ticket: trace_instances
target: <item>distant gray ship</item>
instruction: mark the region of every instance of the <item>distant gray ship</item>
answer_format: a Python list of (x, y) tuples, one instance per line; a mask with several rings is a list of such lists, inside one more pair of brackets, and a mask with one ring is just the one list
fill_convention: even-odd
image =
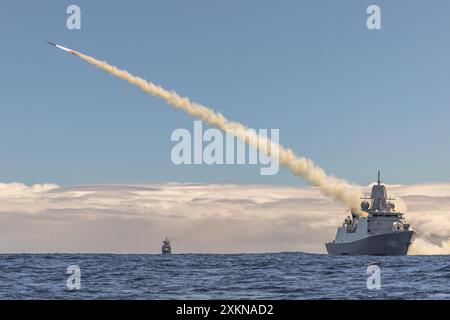
[(166, 238), (163, 242), (162, 249), (162, 254), (170, 254), (172, 253), (171, 242), (167, 237)]
[(336, 255), (406, 255), (410, 246), (413, 237), (415, 233), (406, 222), (401, 212), (396, 212), (393, 198), (388, 198), (385, 186), (380, 183), (380, 172), (378, 172), (378, 183), (372, 187), (370, 197), (362, 197), (361, 210), (367, 213), (367, 216), (359, 216), (352, 211), (352, 217), (347, 217), (341, 227), (338, 227), (336, 237), (334, 241), (326, 244), (326, 248), (329, 254)]

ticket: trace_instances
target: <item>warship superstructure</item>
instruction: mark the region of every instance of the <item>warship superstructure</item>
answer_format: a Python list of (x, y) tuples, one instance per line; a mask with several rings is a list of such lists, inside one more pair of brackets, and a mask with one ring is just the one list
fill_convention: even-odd
[(347, 217), (341, 227), (338, 227), (335, 240), (325, 245), (328, 253), (334, 255), (406, 255), (410, 246), (413, 237), (415, 233), (410, 227), (403, 217), (404, 213), (396, 211), (394, 203), (395, 199), (388, 197), (385, 186), (380, 183), (380, 172), (378, 172), (378, 179), (377, 184), (373, 185), (370, 196), (366, 196), (362, 197), (361, 210), (365, 215), (352, 212), (352, 216)]
[(172, 253), (171, 242), (167, 237), (165, 238), (167, 239), (163, 240), (162, 250), (162, 254), (170, 254)]

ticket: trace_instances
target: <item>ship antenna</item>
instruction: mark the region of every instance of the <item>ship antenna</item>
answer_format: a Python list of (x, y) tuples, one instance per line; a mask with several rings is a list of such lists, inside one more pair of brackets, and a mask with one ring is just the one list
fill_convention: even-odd
[(378, 179), (377, 183), (378, 181), (378, 187), (381, 183), (380, 178), (380, 171), (378, 171)]

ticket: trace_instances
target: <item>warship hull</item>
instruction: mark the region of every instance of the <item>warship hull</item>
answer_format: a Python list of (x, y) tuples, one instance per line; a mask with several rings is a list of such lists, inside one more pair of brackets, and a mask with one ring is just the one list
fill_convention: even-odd
[(406, 255), (412, 240), (414, 232), (410, 230), (408, 231), (403, 231), (381, 234), (372, 236), (351, 242), (345, 242), (339, 243), (331, 242), (326, 244), (326, 248), (329, 254), (334, 255), (377, 255), (381, 256), (394, 255)]
[(172, 248), (169, 246), (162, 246), (161, 251), (162, 254), (171, 254), (172, 252)]

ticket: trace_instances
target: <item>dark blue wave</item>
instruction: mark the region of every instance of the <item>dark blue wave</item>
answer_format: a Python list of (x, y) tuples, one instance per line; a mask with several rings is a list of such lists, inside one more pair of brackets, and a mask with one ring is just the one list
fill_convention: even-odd
[[(157, 255), (70, 254), (0, 254), (0, 299), (450, 299), (450, 256), (362, 257), (335, 257), (326, 255), (297, 253), (276, 253), (272, 254), (176, 254), (167, 256)], [(81, 290), (70, 291), (67, 287), (67, 266), (76, 264), (81, 268)], [(381, 290), (371, 290), (367, 288), (367, 266), (377, 264), (381, 269)]]

